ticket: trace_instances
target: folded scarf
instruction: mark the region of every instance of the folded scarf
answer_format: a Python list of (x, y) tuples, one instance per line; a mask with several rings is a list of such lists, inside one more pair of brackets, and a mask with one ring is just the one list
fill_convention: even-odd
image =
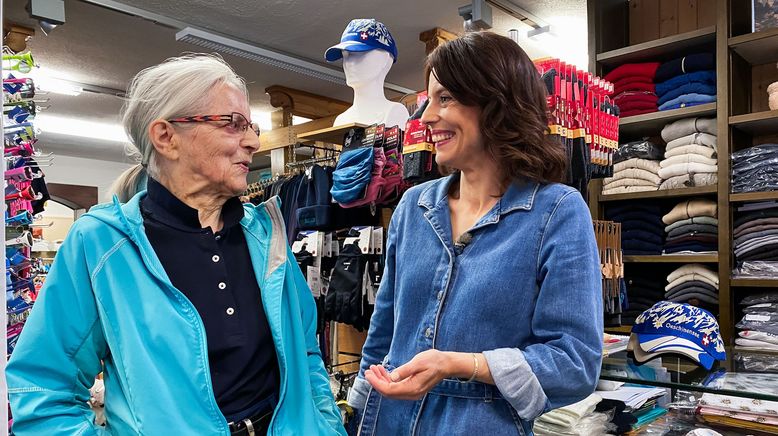
[[(717, 150), (706, 145), (692, 144), (677, 146), (670, 148), (669, 143), (664, 155), (665, 158), (691, 153), (709, 158), (716, 159), (717, 157)], [(713, 136), (706, 134), (698, 134), (700, 135)], [(674, 140), (673, 142), (678, 140)]]
[(712, 70), (715, 69), (715, 56), (711, 53), (700, 53), (690, 55), (661, 64), (654, 72), (654, 79), (655, 83), (660, 83), (665, 82), (677, 76), (698, 71)]
[(708, 103), (716, 101), (716, 94), (712, 95), (696, 93), (689, 93), (687, 94), (683, 94), (671, 100), (666, 101), (659, 106), (659, 111), (674, 109), (696, 105)]
[(717, 173), (718, 169), (717, 165), (708, 165), (701, 163), (679, 163), (660, 169), (659, 175), (664, 181), (674, 176), (686, 174), (709, 173)]
[(716, 85), (716, 75), (715, 70), (704, 70), (676, 76), (666, 81), (656, 84), (655, 88), (657, 96), (662, 96), (684, 85), (692, 83), (698, 83), (712, 85)]
[(621, 171), (625, 169), (634, 168), (642, 169), (653, 173), (658, 175), (660, 167), (659, 161), (655, 160), (642, 159), (638, 158), (633, 158), (621, 162), (615, 163), (613, 167), (614, 173)]
[(707, 165), (716, 166), (717, 164), (717, 159), (713, 159), (702, 156), (697, 154), (689, 153), (690, 154), (679, 155), (670, 157), (665, 159), (660, 162), (660, 169), (669, 167), (673, 165), (679, 164), (692, 163), (698, 163)]
[(674, 89), (659, 97), (657, 104), (661, 105), (678, 97), (685, 94), (690, 94), (694, 93), (699, 94), (716, 95), (717, 89), (715, 84), (693, 83), (689, 83)]
[(661, 134), (662, 139), (667, 143), (676, 139), (695, 133), (707, 133), (716, 136), (716, 118), (705, 118), (693, 117), (679, 120), (668, 124), (662, 129)]
[(667, 214), (662, 217), (662, 221), (667, 225), (671, 224), (677, 221), (684, 220), (690, 218), (702, 216), (707, 216), (717, 218), (717, 204), (715, 200), (701, 199), (692, 199), (683, 201), (678, 204)]
[(645, 63), (632, 63), (624, 64), (614, 69), (604, 76), (605, 81), (614, 82), (620, 79), (627, 77), (639, 76), (648, 78), (653, 80), (660, 65), (658, 62), (649, 62)]

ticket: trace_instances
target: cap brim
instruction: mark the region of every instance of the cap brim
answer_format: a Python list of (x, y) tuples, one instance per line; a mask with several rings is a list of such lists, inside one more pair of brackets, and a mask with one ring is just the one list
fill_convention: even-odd
[(637, 361), (641, 363), (663, 354), (681, 354), (697, 362), (702, 366), (707, 369), (711, 368), (715, 359), (696, 343), (683, 338), (664, 335), (640, 334), (632, 334), (628, 348), (632, 350)]
[(333, 46), (326, 50), (325, 55), (325, 59), (330, 63), (342, 58), (342, 50), (353, 52), (361, 52), (373, 50), (379, 48), (357, 41), (345, 41)]

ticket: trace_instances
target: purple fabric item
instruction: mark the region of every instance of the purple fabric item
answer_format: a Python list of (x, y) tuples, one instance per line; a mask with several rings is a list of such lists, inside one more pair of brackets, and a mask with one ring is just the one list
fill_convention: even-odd
[(367, 187), (365, 197), (350, 203), (342, 204), (342, 208), (352, 208), (367, 205), (376, 202), (387, 180), (382, 177), (383, 170), (386, 163), (386, 157), (382, 147), (374, 147), (374, 159), (371, 179)]

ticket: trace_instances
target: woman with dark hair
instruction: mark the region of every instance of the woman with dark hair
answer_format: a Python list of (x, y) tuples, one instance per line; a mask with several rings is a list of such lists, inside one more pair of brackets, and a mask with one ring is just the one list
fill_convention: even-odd
[(510, 39), (490, 33), (469, 33), (436, 49), (428, 58), (425, 69), (430, 100), (421, 120), (430, 128), (438, 162), (450, 175), (413, 188), (404, 195), (393, 216), (388, 235), (386, 268), (378, 294), (359, 374), (349, 396), (349, 403), (361, 413), (361, 435), (456, 434), (532, 434), (532, 421), (545, 411), (577, 402), (592, 393), (599, 375), (602, 341), (602, 311), (599, 260), (589, 209), (577, 191), (559, 183), (565, 171), (565, 153), (561, 145), (547, 139), (546, 93), (534, 65), (520, 47)]

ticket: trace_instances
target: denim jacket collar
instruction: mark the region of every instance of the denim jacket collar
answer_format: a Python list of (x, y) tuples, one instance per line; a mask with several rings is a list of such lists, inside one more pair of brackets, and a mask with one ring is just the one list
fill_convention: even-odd
[[(488, 222), (498, 222), (500, 217), (515, 210), (524, 210), (528, 211), (532, 209), (535, 197), (540, 186), (538, 182), (517, 182), (512, 183), (508, 189), (495, 206), (487, 215), (482, 218), (480, 224), (485, 224)], [(451, 184), (459, 180), (460, 173), (458, 172), (430, 184), (420, 195), (418, 205), (424, 207), (429, 210), (441, 206), (442, 202), (446, 203), (448, 190)]]

